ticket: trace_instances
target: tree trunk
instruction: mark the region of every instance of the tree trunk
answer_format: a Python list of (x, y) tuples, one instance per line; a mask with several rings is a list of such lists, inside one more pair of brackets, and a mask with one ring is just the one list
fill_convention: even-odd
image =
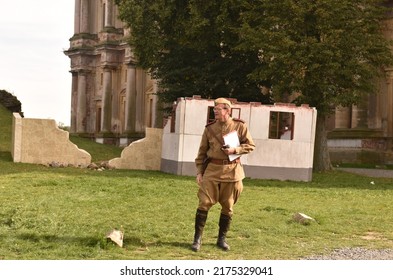
[(326, 115), (318, 115), (317, 118), (316, 131), (314, 149), (313, 170), (317, 172), (321, 172), (331, 170), (332, 168), (330, 160), (330, 157), (327, 144), (327, 135), (325, 123)]

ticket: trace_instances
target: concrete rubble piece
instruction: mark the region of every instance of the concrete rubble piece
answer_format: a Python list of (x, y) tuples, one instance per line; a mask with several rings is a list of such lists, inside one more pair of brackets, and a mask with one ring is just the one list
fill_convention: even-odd
[(315, 219), (305, 214), (301, 213), (295, 213), (293, 216), (293, 220), (301, 224), (306, 225), (310, 224), (311, 222), (315, 222)]

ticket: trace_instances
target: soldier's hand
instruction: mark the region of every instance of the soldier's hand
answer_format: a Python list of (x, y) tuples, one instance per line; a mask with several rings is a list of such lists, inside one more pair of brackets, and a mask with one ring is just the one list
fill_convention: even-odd
[(227, 155), (235, 154), (236, 150), (233, 146), (232, 148), (223, 149), (224, 153)]
[(203, 176), (202, 174), (198, 174), (196, 178), (196, 181), (199, 186), (203, 185), (202, 184)]

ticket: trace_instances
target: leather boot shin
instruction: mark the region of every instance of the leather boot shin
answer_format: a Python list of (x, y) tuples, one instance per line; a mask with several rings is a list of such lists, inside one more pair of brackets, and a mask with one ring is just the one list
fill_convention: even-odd
[(226, 251), (230, 249), (230, 247), (227, 243), (226, 240), (226, 236), (230, 226), (231, 221), (231, 217), (223, 214), (220, 215), (219, 226), (219, 232), (217, 242), (217, 246)]
[(201, 246), (202, 240), (202, 236), (204, 227), (206, 223), (208, 211), (199, 210), (199, 208), (196, 213), (195, 220), (195, 229), (194, 240), (191, 249), (196, 252), (197, 251), (199, 251)]

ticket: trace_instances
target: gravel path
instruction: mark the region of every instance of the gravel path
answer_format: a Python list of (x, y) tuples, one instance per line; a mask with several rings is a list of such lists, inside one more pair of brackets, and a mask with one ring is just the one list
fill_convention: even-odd
[(343, 248), (341, 249), (335, 249), (332, 253), (324, 255), (320, 255), (312, 256), (305, 258), (305, 260), (393, 260), (393, 249), (383, 249), (373, 250), (361, 248)]

